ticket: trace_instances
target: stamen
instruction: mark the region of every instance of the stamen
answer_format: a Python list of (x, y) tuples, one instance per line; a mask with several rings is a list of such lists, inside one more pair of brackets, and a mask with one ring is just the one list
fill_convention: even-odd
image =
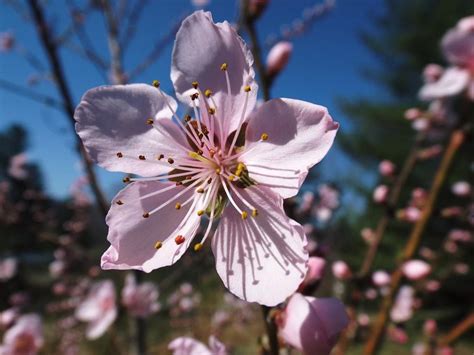
[(242, 211), (241, 216), (243, 220), (247, 219), (248, 215), (247, 211)]
[(244, 91), (246, 92), (250, 92), (251, 91), (251, 87), (248, 85), (244, 87)]
[(196, 252), (202, 249), (203, 245), (202, 243), (198, 243), (194, 245), (194, 251), (196, 251)]
[(205, 212), (204, 210), (198, 210), (197, 213), (198, 216), (202, 216)]
[(130, 177), (125, 177), (122, 179), (123, 183), (129, 183), (131, 181)]
[(143, 218), (149, 218), (150, 214), (148, 212), (144, 212), (146, 213), (143, 213), (142, 217), (143, 215)]
[(184, 121), (187, 122), (191, 121), (191, 116), (188, 114), (187, 113), (184, 117)]
[(181, 208), (181, 205), (178, 201), (175, 205), (175, 209), (178, 210), (182, 209)]
[(152, 84), (155, 88), (159, 88), (160, 86), (160, 82), (158, 80), (154, 80), (153, 79)]
[(258, 215), (258, 210), (257, 209), (253, 209), (252, 211), (252, 215), (253, 217), (257, 217)]
[(268, 134), (266, 133), (262, 133), (261, 135), (261, 139), (262, 141), (266, 141), (268, 138)]
[(118, 205), (123, 205), (123, 202), (121, 200), (117, 200), (116, 203)]
[(163, 244), (161, 241), (157, 241), (155, 244), (156, 245), (154, 246), (156, 250), (157, 248), (157, 250), (161, 248)]
[(227, 63), (223, 63), (220, 68), (222, 71), (227, 71), (228, 65)]
[(197, 89), (199, 85), (197, 81), (194, 81), (193, 83), (192, 81), (192, 85), (194, 89)]
[[(248, 86), (247, 85), (244, 89), (245, 93), (246, 92), (244, 104), (238, 127), (234, 135), (234, 137), (232, 143), (229, 148), (228, 153), (230, 155), (237, 141), (239, 134), (240, 136), (240, 131), (244, 122), (247, 107), (249, 95), (250, 90), (246, 89), (250, 87)], [(229, 89), (230, 91), (230, 87), (229, 85)]]
[(169, 164), (173, 164), (174, 163), (174, 159), (170, 158), (167, 159), (167, 160)]
[(141, 160), (146, 160), (145, 156), (143, 155), (139, 155), (138, 159), (139, 158)]
[(204, 189), (202, 188), (198, 188), (196, 191), (196, 193), (204, 193)]
[(122, 158), (123, 156), (124, 155), (120, 152), (119, 152), (116, 154), (118, 158)]
[(164, 158), (164, 155), (163, 154), (159, 154), (159, 157), (158, 155), (157, 160), (160, 160)]
[(243, 212), (245, 212), (241, 210), (235, 202), (230, 193), (226, 185), (225, 180), (221, 177), (220, 176), (221, 183), (226, 193), (229, 200), (234, 207), (242, 216), (243, 218)]
[(182, 244), (183, 242), (184, 244), (185, 238), (185, 237), (181, 235), (178, 235), (175, 239), (175, 243), (178, 245)]
[(205, 90), (204, 94), (206, 98), (210, 98), (212, 94), (212, 91), (208, 89), (206, 90)]
[(153, 125), (154, 121), (152, 118), (148, 118), (146, 121), (146, 124), (151, 125)]
[(211, 115), (214, 115), (216, 111), (214, 107), (213, 109), (212, 107), (208, 109), (208, 113)]

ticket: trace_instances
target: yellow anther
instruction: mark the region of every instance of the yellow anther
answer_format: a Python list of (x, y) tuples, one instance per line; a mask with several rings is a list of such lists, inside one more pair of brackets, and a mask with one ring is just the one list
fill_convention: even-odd
[(154, 121), (152, 118), (148, 118), (146, 121), (146, 124), (151, 125), (153, 125)]
[(157, 250), (161, 248), (163, 244), (161, 241), (157, 241), (155, 244), (156, 245), (154, 246), (156, 250), (157, 248)]
[(203, 243), (198, 243), (194, 245), (194, 251), (198, 251), (201, 250), (203, 245), (201, 244)]
[(226, 71), (228, 67), (228, 64), (227, 63), (223, 63), (220, 68), (222, 71)]
[(220, 175), (221, 173), (221, 167), (220, 169), (219, 167), (215, 169), (216, 174)]
[(178, 201), (175, 205), (175, 209), (177, 210), (181, 209), (181, 205)]
[(146, 212), (142, 215), (143, 217), (144, 218), (148, 218), (150, 216), (148, 212)]
[(198, 193), (204, 193), (204, 188), (199, 188), (195, 191)]
[(185, 122), (189, 122), (191, 120), (191, 116), (187, 114), (184, 116), (184, 118)]
[(208, 109), (209, 114), (213, 115), (213, 113), (214, 115), (216, 111), (214, 107), (213, 109), (212, 107)]
[(155, 88), (159, 88), (160, 86), (160, 82), (157, 80), (153, 80), (152, 84)]
[(116, 203), (118, 205), (123, 205), (123, 201), (119, 200), (117, 200)]
[(124, 155), (120, 152), (119, 152), (116, 154), (118, 158), (122, 158), (123, 156)]
[(234, 175), (230, 175), (228, 178), (229, 181), (234, 181), (235, 177)]
[(244, 91), (246, 92), (250, 92), (251, 91), (251, 87), (248, 85), (244, 87)]
[(266, 133), (262, 133), (261, 135), (261, 139), (262, 141), (266, 141), (268, 138), (268, 134)]
[(192, 81), (192, 85), (194, 89), (197, 89), (199, 85), (197, 81), (194, 81), (193, 83)]
[(209, 98), (212, 94), (212, 91), (208, 89), (206, 91), (205, 89), (204, 95), (207, 97), (205, 98)]
[(246, 166), (242, 163), (239, 163), (237, 166), (237, 168), (235, 174), (236, 176), (240, 177), (245, 167)]
[(129, 183), (130, 181), (130, 177), (125, 177), (121, 180), (125, 183)]
[(252, 212), (252, 216), (254, 217), (258, 216), (258, 210), (257, 209), (253, 209)]
[(139, 160), (146, 160), (145, 156), (143, 155), (139, 155)]
[(243, 211), (241, 214), (241, 216), (243, 220), (247, 219), (248, 215), (247, 211)]
[(203, 210), (198, 210), (197, 213), (198, 216), (202, 216), (203, 215), (205, 211)]

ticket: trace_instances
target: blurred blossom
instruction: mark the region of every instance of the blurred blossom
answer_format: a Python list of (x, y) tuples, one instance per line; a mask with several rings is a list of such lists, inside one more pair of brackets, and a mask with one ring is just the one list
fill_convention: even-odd
[(472, 242), (473, 238), (471, 232), (467, 230), (458, 229), (454, 229), (450, 231), (447, 238), (455, 242), (461, 242), (465, 243)]
[(441, 213), (441, 216), (445, 218), (449, 218), (458, 217), (463, 215), (463, 208), (462, 208), (458, 206), (453, 206), (451, 207), (447, 207), (442, 209), (440, 213)]
[(372, 300), (376, 299), (378, 294), (377, 295), (377, 290), (376, 290), (373, 288), (368, 288), (365, 292), (364, 294), (367, 300)]
[(464, 263), (456, 263), (454, 266), (454, 271), (459, 274), (464, 275), (469, 273), (470, 268), (468, 264)]
[(159, 303), (157, 302), (159, 293), (157, 287), (151, 282), (144, 282), (138, 285), (137, 284), (133, 275), (128, 274), (125, 281), (125, 285), (122, 291), (122, 303), (132, 316), (145, 318), (157, 312), (160, 307)]
[(66, 268), (66, 264), (64, 261), (60, 260), (55, 260), (49, 264), (49, 271), (50, 275), (54, 278), (57, 278), (63, 274)]
[(389, 160), (384, 160), (379, 163), (379, 173), (383, 176), (391, 176), (395, 173), (396, 167), (394, 163)]
[(425, 289), (429, 292), (434, 292), (438, 291), (441, 287), (441, 283), (437, 280), (428, 280), (425, 285)]
[(373, 193), (373, 199), (375, 203), (384, 203), (386, 200), (388, 196), (389, 190), (388, 186), (384, 185), (380, 185), (376, 187)]
[(416, 188), (412, 191), (411, 196), (410, 205), (417, 207), (423, 207), (425, 205), (428, 194), (426, 190), (422, 188)]
[(8, 52), (12, 50), (15, 44), (15, 38), (12, 32), (6, 31), (8, 32), (0, 32), (0, 53), (3, 53)]
[(86, 330), (86, 337), (89, 339), (96, 339), (103, 335), (116, 319), (117, 315), (116, 298), (114, 285), (112, 281), (108, 280), (96, 282), (92, 285), (87, 296), (79, 305), (76, 310), (75, 315), (78, 320), (89, 323)]
[(424, 81), (429, 83), (436, 82), (440, 78), (443, 73), (444, 69), (443, 67), (437, 64), (429, 64), (424, 68), (423, 73), (423, 75)]
[(421, 216), (421, 210), (418, 208), (413, 206), (409, 206), (409, 207), (397, 211), (397, 217), (401, 220), (406, 221), (412, 223), (418, 221)]
[(17, 272), (17, 268), (18, 264), (17, 259), (13, 257), (6, 257), (8, 258), (0, 259), (0, 282), (4, 282), (7, 281), (15, 276)]
[(168, 345), (168, 349), (171, 350), (173, 355), (227, 355), (228, 353), (226, 349), (224, 344), (219, 341), (216, 337), (210, 335), (208, 343), (210, 345), (208, 346), (192, 338), (188, 337), (180, 337), (174, 340)]
[(314, 209), (315, 216), (320, 222), (324, 223), (328, 221), (331, 217), (334, 210), (338, 208), (340, 203), (339, 198), (340, 193), (337, 189), (333, 187), (328, 184), (321, 184), (318, 189), (318, 202)]
[(402, 266), (402, 271), (405, 277), (409, 279), (414, 281), (419, 280), (426, 277), (427, 275), (431, 273), (432, 268), (428, 263), (422, 260), (411, 260), (406, 262)]
[(417, 108), (411, 108), (407, 110), (406, 110), (404, 114), (405, 119), (410, 120), (408, 121), (413, 121), (421, 117), (422, 117), (423, 113), (424, 112)]
[(185, 282), (180, 285), (180, 292), (184, 295), (191, 295), (193, 292), (193, 286), (189, 283)]
[(5, 355), (32, 355), (37, 354), (42, 347), (44, 343), (42, 322), (40, 316), (36, 314), (26, 314), (18, 318), (13, 326), (6, 331), (3, 338), (3, 343), (0, 347), (0, 354)]
[(203, 7), (207, 6), (210, 2), (210, 0), (191, 0), (192, 5), (196, 7)]
[(18, 309), (12, 307), (0, 312), (0, 329), (4, 329), (9, 327), (15, 320), (18, 317), (19, 313)]
[(443, 148), (441, 145), (437, 144), (422, 150), (418, 153), (418, 159), (422, 160), (431, 159), (436, 157), (440, 155), (443, 150)]
[(267, 74), (271, 77), (278, 75), (287, 65), (291, 55), (293, 49), (293, 45), (290, 42), (282, 41), (274, 45), (268, 54), (266, 61), (267, 69)]
[(468, 197), (471, 193), (471, 186), (468, 182), (464, 181), (458, 181), (452, 185), (451, 190), (456, 196), (463, 197)]
[(347, 263), (341, 260), (337, 260), (339, 261), (335, 261), (332, 265), (332, 272), (335, 278), (342, 280), (346, 280), (352, 276), (352, 273)]
[(328, 355), (336, 343), (340, 334), (349, 323), (349, 319), (346, 313), (344, 305), (338, 300), (334, 298), (319, 298), (304, 296), (296, 292), (289, 300), (287, 305), (283, 312), (277, 318), (277, 323), (279, 327), (279, 334), (285, 342), (307, 354), (316, 355)]
[(444, 250), (448, 253), (453, 254), (457, 253), (458, 249), (458, 245), (454, 241), (450, 240), (448, 240), (444, 242), (443, 246)]
[(27, 292), (19, 291), (10, 295), (9, 299), (9, 303), (13, 306), (17, 306), (19, 307), (24, 306), (29, 303), (30, 299), (30, 297)]
[(377, 270), (379, 271), (375, 271), (372, 275), (372, 281), (376, 286), (381, 287), (387, 286), (390, 282), (391, 281), (391, 277), (389, 273), (383, 270)]
[(375, 239), (375, 233), (373, 229), (369, 228), (366, 227), (361, 230), (361, 235), (365, 242), (369, 244), (373, 243), (373, 242)]
[(27, 178), (28, 176), (28, 171), (26, 168), (27, 159), (27, 155), (24, 153), (20, 153), (18, 154), (13, 156), (10, 160), (8, 170), (8, 174), (13, 177), (19, 180), (23, 180)]
[(360, 326), (365, 327), (369, 326), (370, 324), (370, 319), (369, 315), (365, 313), (362, 313), (357, 316), (357, 321)]
[(412, 126), (412, 128), (416, 131), (424, 131), (426, 130), (430, 127), (429, 120), (423, 117), (413, 121)]
[(299, 212), (302, 213), (307, 213), (311, 208), (314, 202), (314, 193), (310, 191), (305, 191), (307, 192), (304, 192), (301, 198), (301, 202), (299, 206)]
[(437, 322), (433, 319), (427, 319), (424, 323), (423, 327), (423, 331), (427, 336), (432, 337), (434, 336), (437, 330)]
[(414, 290), (411, 286), (405, 285), (400, 288), (396, 297), (395, 302), (391, 310), (390, 315), (393, 322), (400, 323), (405, 322), (411, 318), (413, 314), (414, 302)]
[(304, 280), (299, 287), (299, 290), (302, 292), (305, 288), (313, 286), (316, 283), (321, 279), (323, 275), (326, 262), (324, 258), (314, 256), (309, 258), (308, 263), (308, 270)]
[(405, 344), (407, 343), (409, 339), (408, 335), (404, 329), (400, 327), (396, 326), (390, 326), (387, 330), (387, 334), (390, 340), (396, 343), (401, 344)]

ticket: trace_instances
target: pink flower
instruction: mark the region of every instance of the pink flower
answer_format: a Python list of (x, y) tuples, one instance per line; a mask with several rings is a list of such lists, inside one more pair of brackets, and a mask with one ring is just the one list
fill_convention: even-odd
[(376, 286), (381, 287), (387, 286), (390, 282), (391, 281), (391, 277), (389, 273), (383, 270), (377, 270), (379, 271), (375, 271), (372, 275), (372, 281)]
[(466, 89), (470, 98), (474, 100), (474, 82), (473, 78), (474, 68), (474, 30), (473, 28), (474, 16), (470, 16), (462, 19), (458, 22), (457, 26), (449, 30), (443, 38), (441, 44), (443, 51), (445, 57), (453, 66), (446, 69), (439, 79), (433, 82), (428, 82), (420, 89), (420, 97), (425, 100), (431, 100), (456, 95)]
[(384, 160), (380, 162), (379, 167), (379, 173), (383, 176), (390, 176), (394, 174), (396, 169), (396, 167), (394, 163), (389, 160)]
[(407, 109), (404, 114), (405, 119), (410, 120), (408, 121), (413, 121), (423, 116), (423, 112), (420, 109), (416, 108), (409, 108), (411, 109)]
[(444, 69), (440, 65), (431, 63), (426, 66), (423, 71), (423, 77), (425, 82), (429, 83), (436, 82), (442, 76)]
[(96, 339), (103, 335), (116, 319), (117, 315), (115, 289), (112, 281), (108, 280), (103, 281), (98, 281), (92, 285), (86, 298), (79, 305), (76, 310), (75, 315), (78, 320), (89, 323), (86, 330), (86, 337), (89, 339)]
[(209, 342), (209, 347), (202, 343), (192, 338), (188, 337), (180, 337), (174, 340), (168, 345), (168, 349), (171, 350), (173, 355), (224, 355), (228, 354), (224, 344), (219, 341), (216, 337), (210, 335)]
[(332, 264), (332, 271), (334, 276), (338, 279), (343, 280), (347, 279), (351, 277), (352, 273), (348, 265), (344, 261), (340, 260), (336, 261)]
[(308, 261), (308, 271), (303, 282), (301, 284), (299, 288), (301, 290), (305, 288), (313, 285), (322, 278), (326, 262), (323, 258), (314, 256), (316, 257), (310, 257)]
[(339, 335), (348, 324), (349, 320), (343, 304), (338, 300), (334, 298), (324, 298), (306, 297), (296, 293), (290, 298), (286, 307), (278, 321), (280, 330), (279, 333), (285, 342), (307, 354), (316, 355), (328, 355), (337, 341)]
[(389, 338), (389, 339), (396, 343), (401, 344), (405, 344), (407, 343), (409, 339), (408, 335), (404, 329), (396, 326), (388, 327), (387, 334)]
[(432, 270), (430, 265), (424, 261), (422, 260), (412, 260), (405, 262), (402, 266), (402, 271), (405, 277), (409, 279), (410, 280), (419, 280), (427, 276), (431, 271)]
[(44, 343), (43, 332), (41, 318), (36, 314), (27, 314), (18, 318), (14, 325), (5, 332), (2, 345), (0, 347), (0, 354), (5, 355), (33, 355), (38, 353)]
[(434, 336), (437, 330), (437, 322), (433, 319), (427, 319), (424, 323), (423, 328), (423, 332), (428, 336)]
[(10, 161), (8, 169), (8, 174), (13, 177), (19, 180), (23, 180), (27, 178), (28, 176), (28, 171), (26, 168), (27, 159), (27, 155), (24, 153), (20, 153), (15, 155), (10, 159)]
[(145, 282), (137, 285), (134, 277), (129, 274), (126, 278), (124, 287), (122, 290), (122, 303), (127, 309), (132, 316), (145, 318), (155, 313), (159, 310), (160, 306), (157, 301), (159, 293), (157, 288), (152, 282)]
[[(175, 263), (191, 244), (197, 252), (209, 236), (215, 221), (221, 218), (211, 242), (218, 274), (231, 292), (243, 299), (271, 306), (279, 303), (295, 291), (306, 273), (307, 254), (305, 247), (307, 242), (301, 226), (286, 216), (283, 209), (283, 199), (296, 195), (310, 168), (322, 159), (332, 145), (338, 126), (323, 107), (291, 99), (276, 99), (268, 101), (255, 111), (257, 88), (252, 67), (253, 59), (242, 40), (227, 22), (214, 24), (210, 13), (198, 11), (183, 21), (174, 45), (171, 76), (178, 99), (193, 108), (194, 119), (187, 116), (183, 122), (176, 114), (177, 103), (162, 91), (157, 81), (153, 86), (141, 84), (98, 87), (87, 92), (75, 112), (76, 129), (92, 159), (105, 169), (143, 176), (125, 180), (133, 182), (116, 196), (106, 219), (109, 228), (108, 241), (112, 244), (102, 257), (102, 269), (135, 269), (147, 272)], [(207, 214), (209, 221), (202, 240), (193, 243), (196, 231)]]
[(458, 181), (452, 185), (451, 190), (456, 196), (463, 197), (468, 197), (471, 193), (471, 186), (468, 182), (464, 181)]
[(388, 186), (384, 185), (380, 185), (376, 187), (373, 193), (373, 199), (375, 203), (384, 203), (386, 200), (388, 196), (389, 190)]
[(391, 310), (390, 315), (393, 322), (399, 323), (404, 322), (408, 320), (412, 317), (413, 313), (414, 303), (414, 290), (411, 286), (404, 285), (400, 289), (396, 297), (395, 302)]
[(4, 282), (7, 281), (16, 275), (17, 269), (17, 265), (18, 263), (16, 258), (12, 257), (8, 257), (4, 259), (0, 259), (0, 282)]
[(293, 45), (290, 42), (282, 41), (274, 45), (269, 52), (266, 60), (267, 70), (267, 74), (270, 76), (274, 76), (280, 73), (287, 65), (291, 55), (293, 49)]

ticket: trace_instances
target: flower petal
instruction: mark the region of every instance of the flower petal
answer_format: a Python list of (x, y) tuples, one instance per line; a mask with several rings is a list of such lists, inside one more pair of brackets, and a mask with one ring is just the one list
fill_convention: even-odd
[[(172, 114), (165, 101), (155, 88), (149, 85), (141, 84), (102, 86), (87, 91), (75, 111), (76, 131), (81, 138), (90, 157), (101, 166), (111, 171), (118, 171), (146, 176), (152, 176), (168, 172), (170, 167), (163, 163), (156, 162), (156, 157), (160, 154), (167, 156), (175, 156), (184, 154), (187, 144), (185, 136), (171, 120)], [(174, 99), (167, 95), (167, 99), (172, 109), (176, 110), (177, 105)], [(155, 119), (155, 129), (145, 121), (149, 118)], [(140, 160), (138, 155), (144, 155), (147, 160)], [(124, 156), (119, 158), (116, 153), (120, 153)]]
[(441, 45), (444, 55), (451, 64), (462, 66), (470, 68), (474, 68), (474, 32), (473, 30), (474, 16), (470, 16), (462, 19), (458, 22), (457, 26), (449, 30), (444, 36), (442, 40)]
[(465, 89), (468, 84), (469, 80), (469, 71), (455, 67), (451, 67), (446, 69), (443, 74), (439, 80), (431, 83), (425, 83), (420, 90), (419, 95), (420, 99), (428, 101), (456, 95)]
[(118, 313), (116, 307), (109, 309), (98, 318), (88, 324), (86, 331), (86, 337), (91, 340), (96, 339), (102, 336), (108, 329), (112, 325), (116, 318)]
[[(305, 249), (306, 237), (301, 226), (287, 217), (282, 207), (282, 199), (269, 189), (260, 187), (251, 187), (239, 190), (240, 195), (249, 203), (258, 209), (258, 216), (245, 219), (230, 205), (226, 207), (212, 242), (212, 247), (216, 261), (216, 268), (218, 273), (225, 285), (235, 295), (249, 302), (256, 302), (269, 306), (273, 306), (282, 302), (297, 289), (306, 274), (308, 255)], [(235, 202), (243, 207), (243, 203), (241, 199), (234, 195)]]
[[(195, 80), (203, 91), (210, 89), (217, 106), (216, 116), (223, 122), (227, 134), (236, 129), (241, 116), (246, 95), (248, 94), (247, 112), (251, 111), (255, 105), (258, 87), (254, 79), (255, 74), (252, 68), (253, 58), (250, 52), (242, 40), (228, 22), (214, 24), (212, 17), (209, 12), (197, 11), (184, 20), (177, 34), (172, 57), (172, 63), (171, 76), (178, 99), (184, 103), (191, 105), (190, 95), (197, 91), (191, 87)], [(229, 76), (231, 94), (229, 98), (225, 73), (221, 69), (222, 63), (226, 63)], [(248, 84), (252, 90), (247, 94), (243, 89)], [(222, 117), (218, 116), (223, 113)]]
[(213, 355), (213, 353), (202, 343), (192, 338), (188, 337), (180, 337), (175, 339), (168, 345), (168, 349), (172, 351), (174, 355)]
[[(316, 164), (325, 156), (332, 144), (339, 126), (328, 113), (326, 108), (306, 102), (292, 99), (274, 99), (265, 103), (250, 116), (246, 134), (246, 149), (250, 151), (239, 159), (246, 164), (252, 178), (263, 185), (270, 187), (284, 198), (292, 197), (297, 193), (307, 174), (309, 168)], [(268, 134), (268, 140), (260, 141), (262, 133)]]
[[(152, 181), (146, 182), (140, 181), (131, 184), (119, 192), (115, 199), (106, 219), (109, 229), (108, 240), (111, 244), (110, 248), (103, 254), (101, 264), (103, 269), (135, 269), (149, 272), (155, 269), (175, 263), (183, 254), (190, 244), (199, 225), (200, 218), (194, 211), (203, 206), (199, 206), (191, 211), (192, 202), (182, 206), (178, 211), (175, 207), (177, 202), (182, 204), (195, 194), (194, 189), (183, 186), (172, 188), (176, 184), (168, 182)], [(165, 203), (169, 203), (155, 213), (150, 214), (148, 218), (144, 218), (143, 214), (149, 212)], [(174, 239), (179, 235), (185, 236), (185, 243), (177, 245)], [(144, 196), (160, 190), (164, 191), (156, 195), (146, 198)], [(162, 242), (161, 248), (157, 250), (154, 245), (158, 242)], [(117, 204), (117, 200), (124, 204)], [(189, 211), (189, 218), (185, 219)]]

